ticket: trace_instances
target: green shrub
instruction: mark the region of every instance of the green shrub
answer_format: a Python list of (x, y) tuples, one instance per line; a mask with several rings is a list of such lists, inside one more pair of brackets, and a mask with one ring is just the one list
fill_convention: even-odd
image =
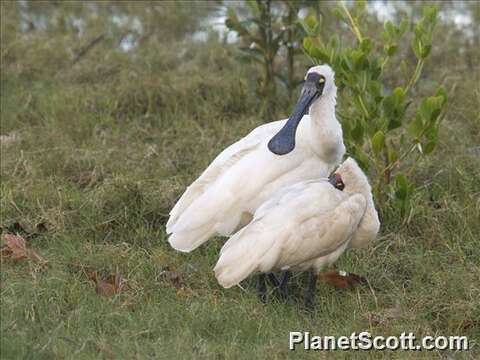
[[(240, 39), (240, 45), (236, 52), (239, 59), (257, 64), (262, 68), (262, 75), (260, 93), (265, 100), (264, 114), (271, 120), (275, 119), (276, 107), (278, 100), (276, 87), (277, 81), (286, 88), (290, 101), (295, 89), (301, 82), (295, 75), (295, 56), (302, 53), (296, 41), (301, 36), (301, 30), (296, 20), (301, 3), (297, 1), (285, 0), (274, 2), (270, 0), (253, 0), (245, 2), (245, 15), (239, 17), (235, 7), (229, 6), (225, 24), (231, 30), (237, 33)], [(283, 47), (285, 51), (286, 71), (279, 71), (280, 52)]]
[[(316, 17), (310, 16), (300, 21), (307, 34), (303, 41), (306, 52), (314, 63), (329, 63), (335, 70), (340, 99), (338, 114), (341, 120), (348, 153), (358, 160), (363, 168), (371, 173), (375, 197), (381, 209), (393, 205), (405, 219), (410, 215), (410, 199), (416, 185), (409, 179), (414, 172), (416, 164), (436, 148), (440, 125), (446, 109), (446, 91), (439, 86), (433, 95), (419, 99), (412, 93), (420, 78), (424, 64), (430, 53), (437, 16), (436, 7), (425, 7), (421, 19), (413, 25), (406, 20), (397, 25), (388, 20), (384, 25), (384, 31), (375, 38), (365, 37), (362, 19), (365, 15), (365, 2), (355, 2), (353, 9), (347, 8), (344, 3), (332, 9), (333, 14), (351, 30), (355, 37), (354, 43), (350, 45), (343, 44), (336, 34), (327, 39), (322, 38), (320, 24)], [(401, 71), (406, 81), (402, 84), (388, 85), (384, 75), (388, 71), (397, 71), (388, 66), (397, 54), (400, 42), (411, 36), (411, 49), (416, 60), (416, 66), (410, 72), (405, 60), (401, 60)]]

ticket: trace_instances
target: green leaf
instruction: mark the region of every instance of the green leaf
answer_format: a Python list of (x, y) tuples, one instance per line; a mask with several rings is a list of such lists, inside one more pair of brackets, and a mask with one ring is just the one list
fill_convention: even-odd
[(351, 55), (351, 59), (353, 64), (357, 71), (363, 69), (367, 64), (368, 66), (368, 61), (365, 55), (362, 51), (358, 50), (354, 50)]
[(421, 56), (423, 59), (427, 58), (431, 50), (431, 45), (425, 45), (424, 47), (423, 45), (421, 52)]
[(373, 44), (372, 40), (368, 38), (364, 38), (361, 43), (360, 46), (361, 50), (365, 53), (369, 53), (373, 48)]
[(423, 130), (424, 126), (422, 119), (422, 117), (417, 114), (413, 121), (411, 121), (408, 127), (408, 131), (411, 137), (415, 139), (419, 138)]
[(425, 20), (423, 17), (422, 20), (421, 18), (417, 24), (416, 24), (414, 28), (414, 32), (417, 38), (422, 38), (422, 34), (423, 36), (425, 32)]
[(390, 39), (394, 39), (396, 34), (396, 29), (392, 22), (391, 21), (387, 21), (384, 23), (384, 27)]
[(344, 13), (340, 8), (336, 7), (334, 7), (331, 12), (332, 12), (332, 15), (345, 22), (347, 22), (347, 18), (346, 20)]
[(362, 14), (365, 10), (367, 3), (367, 1), (365, 0), (356, 0), (358, 1), (354, 1), (354, 8), (357, 14), (357, 16)]
[(355, 159), (363, 171), (368, 172), (370, 165), (370, 159), (368, 155), (362, 150), (360, 146), (354, 146), (352, 149), (352, 154)]
[(385, 145), (385, 134), (383, 133), (384, 132), (380, 130), (375, 133), (371, 140), (372, 142), (372, 148), (374, 153), (378, 155)]
[(430, 122), (436, 120), (441, 111), (444, 102), (444, 98), (441, 94), (440, 96), (433, 96), (423, 99), (420, 106), (420, 113), (424, 120)]
[(357, 120), (356, 125), (351, 132), (352, 139), (359, 144), (363, 138), (364, 130), (364, 129), (360, 121), (358, 121)]
[(309, 52), (310, 52), (310, 50), (313, 45), (313, 41), (311, 37), (305, 37), (303, 40), (303, 45), (306, 51)]
[[(318, 32), (319, 25), (316, 19), (313, 15), (312, 15), (305, 19), (303, 19), (299, 18), (297, 21), (301, 26), (306, 34), (312, 36), (318, 35), (317, 34), (317, 30)], [(317, 24), (312, 27), (311, 25), (313, 24), (313, 19), (316, 23)]]
[(436, 145), (436, 141), (432, 141), (427, 143), (423, 146), (423, 154), (427, 155), (431, 153), (435, 149)]
[(312, 47), (309, 52), (310, 56), (315, 59), (320, 60), (320, 62), (327, 63), (328, 63), (330, 59), (328, 55), (319, 48), (317, 47)]
[(313, 31), (315, 31), (318, 24), (318, 22), (315, 16), (313, 15), (309, 15), (305, 20), (305, 22), (309, 28)]
[(331, 36), (329, 41), (328, 42), (328, 47), (330, 47), (332, 51), (336, 50), (336, 49), (338, 46), (339, 42), (339, 38), (337, 34), (335, 34)]
[(421, 58), (422, 50), (422, 46), (420, 40), (416, 37), (412, 39), (411, 45), (412, 49), (414, 52), (415, 56), (419, 59)]
[(393, 130), (399, 128), (402, 124), (402, 118), (398, 117), (397, 117), (390, 119), (390, 120), (388, 124), (388, 130)]
[(431, 23), (436, 23), (437, 11), (436, 7), (432, 6), (425, 6), (423, 9), (423, 16), (427, 18)]
[(435, 95), (437, 97), (442, 97), (443, 99), (442, 104), (442, 108), (446, 103), (447, 99), (447, 95), (446, 91), (443, 87), (439, 87)]
[(394, 148), (392, 147), (394, 146), (389, 146), (387, 152), (388, 160), (390, 164), (394, 163), (398, 158), (398, 154)]
[(436, 141), (438, 138), (439, 128), (438, 124), (434, 124), (428, 128), (425, 132), (425, 138), (431, 141)]
[(386, 51), (387, 55), (389, 56), (393, 56), (396, 52), (398, 48), (399, 47), (395, 44), (388, 46), (387, 50)]
[(394, 95), (396, 105), (403, 103), (405, 96), (405, 92), (403, 88), (399, 87), (396, 87), (393, 92), (393, 97)]
[(402, 174), (400, 174), (396, 176), (395, 181), (396, 188), (395, 197), (400, 200), (406, 200), (407, 197), (409, 193), (409, 187), (410, 189), (409, 183), (405, 176)]
[(408, 29), (409, 23), (409, 21), (405, 19), (403, 20), (402, 20), (399, 27), (400, 33), (399, 35), (402, 36), (405, 34)]
[(431, 114), (433, 110), (431, 106), (431, 102), (428, 100), (431, 98), (424, 98), (421, 103), (420, 108), (420, 114), (423, 118), (424, 120), (429, 121), (430, 119)]

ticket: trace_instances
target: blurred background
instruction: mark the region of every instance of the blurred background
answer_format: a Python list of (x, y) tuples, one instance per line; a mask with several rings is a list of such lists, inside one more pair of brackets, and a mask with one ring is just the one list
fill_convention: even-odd
[[(374, 249), (346, 255), (339, 263), (340, 268), (365, 274), (379, 291), (373, 299), (368, 289), (348, 295), (325, 289), (317, 323), (288, 306), (260, 307), (254, 295), (236, 289), (226, 292), (217, 286), (211, 270), (222, 242), (214, 242), (187, 256), (173, 252), (166, 242), (164, 225), (175, 200), (221, 150), (264, 122), (287, 117), (298, 96), (305, 71), (324, 55), (306, 51), (304, 39), (314, 27), (316, 39), (340, 48), (356, 47), (356, 35), (338, 12), (339, 2), (317, 1), (1, 1), (1, 226), (4, 232), (19, 233), (53, 265), (45, 273), (32, 265), (7, 266), (2, 260), (2, 350), (8, 359), (35, 354), (41, 357), (83, 355), (158, 357), (162, 354), (223, 358), (288, 356), (282, 336), (294, 328), (326, 334), (350, 334), (352, 327), (373, 329), (381, 334), (409, 328), (421, 334), (466, 334), (479, 341), (479, 254), (478, 245), (480, 129), (479, 105), (480, 7), (478, 1), (368, 1), (358, 23), (364, 37), (376, 39), (375, 54), (383, 54), (382, 35), (390, 25), (407, 20), (407, 35), (394, 44), (395, 55), (382, 69), (381, 82), (385, 95), (406, 82), (405, 73), (414, 73), (419, 58), (411, 46), (418, 25), (426, 5), (437, 7), (438, 16), (429, 51), (420, 76), (405, 105), (417, 108), (421, 99), (443, 87), (449, 96), (435, 150), (429, 157), (408, 160), (406, 173), (417, 191), (411, 194), (412, 210), (399, 217), (395, 207), (384, 207), (381, 241)], [(129, 281), (130, 291), (108, 303), (97, 299), (85, 269), (122, 273)], [(339, 97), (338, 115), (350, 140), (349, 120), (356, 114), (354, 97), (343, 91)], [(407, 186), (392, 190), (394, 200), (410, 192)], [(346, 1), (345, 6), (355, 15), (360, 2)], [(340, 90), (345, 89), (344, 77), (338, 76)], [(392, 144), (403, 140), (392, 136)], [(253, 313), (260, 321), (250, 321)]]

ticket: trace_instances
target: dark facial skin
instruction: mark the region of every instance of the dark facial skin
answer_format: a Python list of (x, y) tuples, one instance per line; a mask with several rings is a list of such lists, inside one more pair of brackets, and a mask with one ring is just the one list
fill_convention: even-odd
[(339, 173), (333, 173), (329, 178), (329, 182), (337, 189), (341, 191), (343, 191), (345, 187), (345, 185)]

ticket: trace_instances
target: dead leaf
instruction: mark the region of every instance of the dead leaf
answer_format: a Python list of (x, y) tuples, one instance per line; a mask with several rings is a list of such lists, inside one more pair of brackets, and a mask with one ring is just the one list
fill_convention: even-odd
[(329, 272), (324, 272), (317, 275), (318, 280), (325, 283), (344, 289), (348, 289), (352, 288), (358, 284), (363, 284), (368, 282), (365, 278), (355, 274), (349, 273), (342, 271), (331, 271)]
[(182, 289), (186, 286), (185, 285), (179, 275), (179, 274), (173, 271), (170, 271), (168, 275), (170, 283), (174, 286), (177, 290)]
[(32, 250), (27, 248), (25, 241), (23, 237), (19, 235), (13, 235), (8, 233), (4, 235), (4, 240), (5, 246), (1, 250), (1, 254), (3, 257), (10, 258), (13, 260), (29, 259), (33, 261), (44, 265), (48, 263), (48, 262), (35, 252)]
[(44, 233), (48, 231), (48, 229), (47, 222), (43, 221), (39, 223), (36, 226), (37, 233)]
[(28, 237), (29, 234), (20, 223), (21, 222), (16, 222), (4, 227), (0, 227), (0, 231), (8, 233), (16, 234), (20, 234), (26, 237)]
[(90, 280), (94, 281), (96, 284), (96, 292), (98, 295), (109, 296), (113, 296), (122, 292), (126, 289), (127, 284), (127, 280), (118, 273), (110, 274), (104, 279), (100, 279), (97, 272), (93, 271), (89, 276)]
[(48, 225), (46, 221), (42, 221), (35, 226), (35, 230), (30, 231), (25, 228), (20, 222), (16, 221), (9, 225), (4, 227), (0, 227), (0, 232), (5, 232), (7, 233), (20, 235), (26, 239), (31, 239), (35, 238), (48, 231)]

